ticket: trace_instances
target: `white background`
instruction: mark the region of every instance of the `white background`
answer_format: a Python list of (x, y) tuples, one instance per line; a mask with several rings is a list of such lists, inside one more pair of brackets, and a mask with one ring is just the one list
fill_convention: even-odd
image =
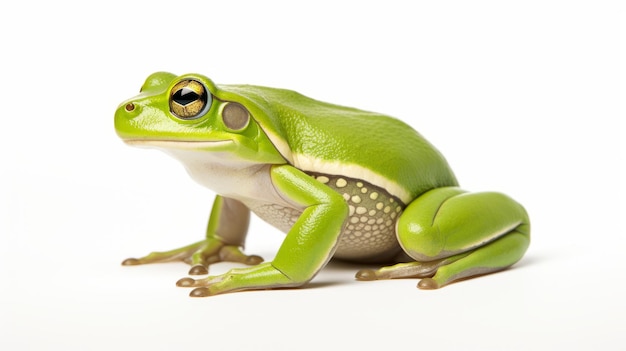
[[(143, 5), (61, 1), (5, 2), (0, 6), (0, 158), (0, 350), (145, 350), (200, 349), (309, 350), (332, 349), (359, 350), (447, 349), (452, 350), (623, 349), (626, 345), (624, 185), (624, 90), (618, 88), (624, 77), (626, 17), (614, 3), (600, 1), (448, 2), (360, 2), (189, 1), (153, 1)], [(112, 117), (118, 103), (136, 94), (147, 74), (160, 70), (203, 73), (222, 84), (244, 83), (289, 88), (323, 100), (394, 115), (414, 126), (446, 155), (465, 189), (500, 190), (526, 205), (533, 222), (532, 244), (525, 258), (511, 270), (431, 291), (416, 290), (416, 280), (356, 282), (352, 274), (362, 266), (331, 264), (304, 289), (236, 293), (202, 299), (188, 298), (188, 290), (173, 286), (188, 271), (183, 263), (121, 268), (121, 259), (185, 245), (202, 238), (213, 193), (193, 183), (176, 161), (159, 152), (126, 147), (114, 134)], [(246, 251), (271, 259), (284, 236), (259, 221), (253, 222)], [(217, 274), (237, 265), (219, 263), (212, 271)]]

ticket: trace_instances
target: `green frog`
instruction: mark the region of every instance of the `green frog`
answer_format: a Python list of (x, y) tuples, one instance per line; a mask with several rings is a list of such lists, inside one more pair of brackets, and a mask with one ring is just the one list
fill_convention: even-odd
[[(176, 75), (158, 71), (147, 78), (138, 95), (122, 103), (115, 112), (115, 127), (118, 135), (128, 145), (160, 149), (180, 161), (194, 180), (217, 194), (210, 214), (205, 239), (187, 246), (166, 252), (154, 252), (144, 257), (127, 259), (122, 264), (131, 265), (182, 260), (191, 264), (189, 275), (207, 275), (210, 264), (222, 261), (240, 262), (251, 266), (233, 269), (221, 275), (179, 279), (177, 286), (194, 288), (189, 295), (199, 297), (244, 290), (304, 286), (333, 258), (355, 262), (380, 264), (381, 269), (362, 269), (355, 274), (358, 280), (402, 278), (419, 278), (418, 288), (437, 289), (456, 281), (505, 269), (521, 259), (530, 244), (530, 221), (524, 208), (508, 196), (494, 192), (471, 193), (459, 188), (456, 178), (442, 154), (410, 126), (390, 116), (318, 101), (289, 90), (247, 85), (217, 85), (201, 74)], [(287, 234), (273, 261), (264, 263), (261, 257), (243, 253), (251, 212)]]

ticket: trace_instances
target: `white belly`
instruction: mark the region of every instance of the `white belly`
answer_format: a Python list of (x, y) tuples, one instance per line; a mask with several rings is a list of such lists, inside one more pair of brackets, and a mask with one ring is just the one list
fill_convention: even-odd
[[(259, 164), (243, 161), (234, 161), (229, 158), (233, 155), (177, 150), (168, 152), (183, 162), (192, 178), (197, 182), (223, 196), (239, 200), (260, 218), (287, 234), (300, 216), (304, 208), (287, 200), (276, 191), (271, 181), (270, 172), (270, 165)], [(334, 257), (341, 259), (356, 261), (364, 261), (390, 258), (400, 250), (395, 233), (395, 222), (404, 205), (381, 189), (362, 181), (339, 176), (318, 174), (313, 176), (341, 194), (350, 207), (350, 213), (342, 230)], [(377, 193), (375, 197), (363, 191), (368, 189), (376, 189)], [(342, 187), (335, 186), (340, 178)]]

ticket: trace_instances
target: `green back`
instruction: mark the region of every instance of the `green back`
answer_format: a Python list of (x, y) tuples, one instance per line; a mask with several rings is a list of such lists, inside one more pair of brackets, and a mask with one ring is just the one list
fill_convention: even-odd
[[(363, 167), (403, 188), (411, 199), (426, 191), (437, 187), (457, 185), (456, 179), (443, 156), (427, 141), (418, 133), (408, 125), (394, 118), (379, 114), (322, 102), (306, 97), (294, 91), (247, 85), (218, 86), (224, 99), (238, 101), (249, 107), (255, 119), (263, 129), (282, 155), (295, 166), (304, 170), (360, 178), (376, 185), (380, 185), (368, 176), (367, 172), (356, 172), (350, 167), (344, 167), (345, 173), (337, 169), (337, 160), (343, 165), (355, 165)], [(301, 159), (314, 160), (316, 166), (311, 166), (309, 162), (304, 163)], [(407, 197), (394, 194), (405, 201)]]

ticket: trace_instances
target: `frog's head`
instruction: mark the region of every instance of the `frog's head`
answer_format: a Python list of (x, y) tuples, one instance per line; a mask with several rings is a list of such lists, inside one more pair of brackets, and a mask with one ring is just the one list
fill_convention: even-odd
[(191, 74), (180, 76), (164, 72), (158, 72), (149, 76), (141, 88), (139, 95), (122, 103), (115, 112), (115, 128), (119, 136), (130, 145), (153, 147), (172, 151), (177, 150), (207, 152), (226, 152), (235, 157), (260, 163), (285, 163), (284, 159), (272, 144), (251, 114), (250, 109), (246, 107), (249, 102), (236, 94), (223, 92), (209, 79), (201, 75)]

